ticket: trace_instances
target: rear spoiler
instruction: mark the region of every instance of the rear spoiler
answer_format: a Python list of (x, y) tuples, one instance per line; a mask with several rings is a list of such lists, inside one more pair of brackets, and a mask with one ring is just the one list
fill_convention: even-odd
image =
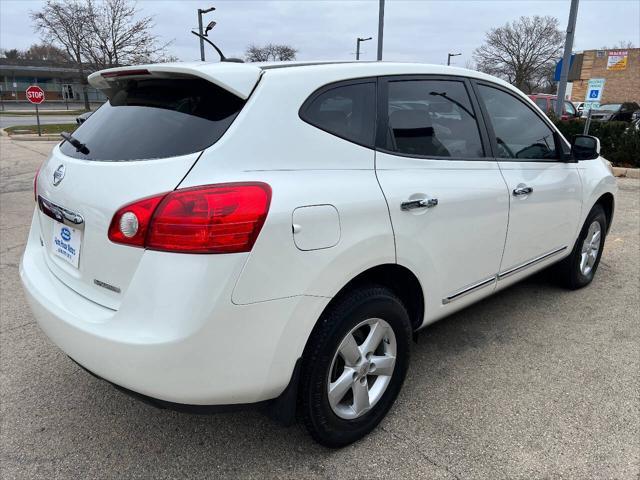
[(200, 77), (234, 94), (244, 100), (249, 97), (263, 72), (259, 67), (248, 64), (226, 62), (214, 63), (191, 62), (187, 63), (173, 63), (155, 64), (113, 68), (99, 71), (92, 74), (87, 78), (90, 85), (100, 90), (108, 90), (109, 82), (123, 77), (142, 78), (149, 76), (160, 78), (171, 78)]

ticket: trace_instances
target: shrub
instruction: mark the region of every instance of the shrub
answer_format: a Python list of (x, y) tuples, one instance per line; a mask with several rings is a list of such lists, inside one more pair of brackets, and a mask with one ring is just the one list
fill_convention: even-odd
[[(635, 129), (630, 123), (622, 122), (602, 122), (592, 121), (589, 130), (589, 134), (599, 138), (601, 143), (601, 155), (617, 166), (626, 167), (640, 167), (640, 130)], [(574, 135), (583, 133), (585, 121), (584, 119), (579, 119), (564, 121), (553, 119), (555, 124), (563, 135), (570, 141)]]

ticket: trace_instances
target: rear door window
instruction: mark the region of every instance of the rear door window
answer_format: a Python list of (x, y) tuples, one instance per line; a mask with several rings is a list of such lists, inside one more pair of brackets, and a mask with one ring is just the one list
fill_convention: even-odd
[(303, 120), (323, 130), (355, 143), (373, 148), (374, 141), (376, 98), (376, 86), (374, 82), (363, 82), (332, 87), (310, 98), (301, 109), (300, 115)]
[(82, 153), (66, 141), (60, 148), (64, 154), (76, 158), (91, 160), (120, 161), (167, 158), (201, 151), (220, 139), (242, 108), (245, 102), (233, 94), (203, 79), (131, 79), (115, 81), (107, 92), (108, 101), (95, 112), (74, 132), (73, 136), (87, 146), (88, 153)]
[(398, 153), (429, 157), (478, 158), (485, 157), (476, 116), (467, 91), (462, 81), (446, 80), (403, 80), (388, 82), (388, 124), (386, 149)]

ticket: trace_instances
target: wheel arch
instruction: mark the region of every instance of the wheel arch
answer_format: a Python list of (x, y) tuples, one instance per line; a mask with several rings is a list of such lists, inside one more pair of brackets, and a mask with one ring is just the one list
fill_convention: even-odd
[(347, 282), (336, 294), (326, 307), (323, 313), (327, 310), (340, 298), (357, 288), (364, 285), (379, 285), (390, 289), (400, 298), (408, 312), (413, 330), (417, 329), (423, 324), (425, 309), (425, 301), (422, 287), (417, 277), (411, 270), (404, 266), (393, 263), (387, 263), (374, 266), (367, 269), (357, 275)]
[(615, 208), (615, 199), (613, 194), (609, 192), (606, 192), (599, 197), (593, 205), (600, 205), (603, 207), (607, 221), (607, 233), (608, 235), (611, 225)]

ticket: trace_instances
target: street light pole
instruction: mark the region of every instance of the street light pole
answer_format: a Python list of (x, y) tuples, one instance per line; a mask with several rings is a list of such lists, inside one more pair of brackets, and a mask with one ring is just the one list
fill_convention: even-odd
[(564, 100), (570, 65), (575, 29), (578, 7), (579, 0), (572, 0), (570, 10), (568, 25), (566, 35), (560, 78), (556, 103), (555, 112), (558, 117), (562, 116), (564, 104)]
[[(197, 9), (198, 15), (198, 25), (200, 36), (204, 35), (203, 34), (203, 28), (202, 15), (211, 11), (215, 10), (215, 6), (207, 9)], [(202, 38), (200, 38), (200, 53), (201, 61), (205, 61), (205, 57), (204, 42)]]
[(360, 43), (366, 41), (373, 39), (371, 38), (373, 37), (362, 38), (358, 37), (357, 40), (356, 56), (356, 60), (359, 60), (360, 58)]
[(382, 60), (383, 42), (384, 15), (385, 0), (379, 0), (379, 14), (378, 33), (377, 42), (378, 40), (377, 53), (377, 60), (380, 61)]
[(447, 60), (447, 66), (450, 66), (450, 63), (451, 57), (458, 56), (462, 55), (460, 54), (462, 53), (448, 53)]

